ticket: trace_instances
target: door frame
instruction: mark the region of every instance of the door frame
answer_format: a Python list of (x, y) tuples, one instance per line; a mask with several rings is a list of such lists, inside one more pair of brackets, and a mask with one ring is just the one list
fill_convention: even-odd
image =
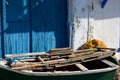
[(0, 2), (1, 6), (1, 32), (0, 30), (1, 34), (0, 36), (1, 38), (1, 51), (0, 49), (1, 54), (0, 57), (5, 58), (4, 45), (4, 33), (3, 35), (4, 30), (3, 26), (7, 26), (6, 19), (6, 0), (1, 0), (1, 4)]

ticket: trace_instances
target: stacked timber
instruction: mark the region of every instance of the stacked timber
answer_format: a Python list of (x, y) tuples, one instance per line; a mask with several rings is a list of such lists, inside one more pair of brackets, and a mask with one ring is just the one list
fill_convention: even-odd
[(58, 48), (54, 49), (50, 49), (48, 53), (44, 52), (32, 53), (16, 54), (7, 54), (6, 57), (7, 57), (9, 66), (14, 70), (42, 70), (40, 71), (46, 70), (50, 70), (54, 71), (57, 68), (68, 66), (72, 65), (81, 66), (80, 63), (82, 63), (95, 60), (99, 60), (107, 57), (112, 56), (115, 54), (115, 49), (107, 48), (96, 48), (90, 49), (78, 50), (74, 51), (70, 48)]

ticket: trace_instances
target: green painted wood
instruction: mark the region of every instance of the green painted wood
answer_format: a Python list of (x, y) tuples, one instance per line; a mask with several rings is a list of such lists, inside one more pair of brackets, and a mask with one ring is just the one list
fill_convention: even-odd
[[(59, 76), (34, 76), (18, 74), (14, 72), (7, 71), (3, 69), (0, 69), (0, 73), (2, 73), (0, 77), (0, 80), (9, 80), (7, 79), (12, 80), (16, 79), (19, 80), (113, 80), (115, 73), (116, 70), (111, 71), (102, 73), (91, 74), (77, 75), (73, 75)], [(7, 77), (4, 76), (8, 75), (7, 76)]]
[[(116, 72), (118, 63), (117, 62), (114, 58), (110, 57), (106, 58), (106, 59), (116, 64), (116, 66), (108, 68), (106, 67), (107, 68), (103, 67), (105, 68), (101, 68), (105, 70), (98, 69), (94, 69), (95, 71), (92, 70), (92, 73), (91, 70), (83, 71), (79, 71), (80, 74), (77, 73), (73, 72), (67, 75), (67, 73), (64, 75), (60, 75), (62, 74), (57, 75), (58, 73), (55, 74), (53, 71), (53, 74), (40, 76), (40, 75), (37, 74), (37, 76), (24, 73), (21, 74), (20, 72), (16, 72), (9, 69), (4, 69), (1, 65), (0, 68), (0, 74), (1, 72), (0, 76), (0, 80), (9, 80), (7, 79), (12, 80), (16, 79), (19, 80), (113, 80), (114, 76)], [(80, 73), (85, 73), (83, 74)], [(113, 69), (110, 69), (111, 68)], [(6, 76), (8, 77), (5, 77)]]

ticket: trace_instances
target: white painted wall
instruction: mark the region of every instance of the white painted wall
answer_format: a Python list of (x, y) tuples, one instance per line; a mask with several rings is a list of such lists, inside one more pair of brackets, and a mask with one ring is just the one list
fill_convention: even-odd
[(71, 30), (72, 28), (71, 33), (72, 37), (71, 38), (71, 44), (73, 48), (73, 49), (77, 49), (79, 47), (85, 42), (89, 39), (94, 38), (99, 39), (105, 42), (107, 46), (107, 47), (114, 48), (118, 48), (119, 46), (119, 35), (120, 19), (119, 20), (120, 14), (120, 0), (108, 0), (107, 4), (106, 4), (105, 8), (101, 8), (101, 0), (69, 0), (70, 5), (69, 6), (69, 19)]
[(69, 21), (72, 21), (70, 22), (70, 26), (72, 29), (71, 33), (72, 37), (71, 40), (71, 44), (74, 50), (75, 49), (76, 49), (81, 46), (81, 44), (85, 43), (87, 40), (87, 35), (88, 31), (87, 33), (88, 29), (88, 6), (87, 8), (88, 4), (88, 0), (81, 0), (83, 1), (79, 0), (69, 0), (69, 5), (70, 3), (69, 7), (69, 11), (71, 11), (71, 13), (69, 13)]
[(93, 23), (94, 28), (93, 31), (93, 38), (97, 38), (102, 40), (106, 43), (107, 47), (118, 48), (119, 46), (119, 36), (120, 32), (119, 34), (120, 30), (119, 29), (120, 25), (119, 18), (120, 14), (119, 10), (120, 12), (120, 0), (108, 0), (108, 1), (104, 8), (101, 8), (100, 5), (100, 0), (92, 0), (94, 4), (94, 10), (92, 14), (94, 18)]

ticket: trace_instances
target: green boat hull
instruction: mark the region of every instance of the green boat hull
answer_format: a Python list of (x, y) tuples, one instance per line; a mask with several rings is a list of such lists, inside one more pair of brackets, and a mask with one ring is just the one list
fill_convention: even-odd
[(37, 76), (27, 75), (19, 74), (12, 72), (4, 70), (0, 70), (0, 80), (113, 80), (116, 70), (109, 71), (107, 72), (97, 73), (89, 74), (75, 75), (70, 75), (56, 76)]
[[(57, 73), (53, 72), (36, 72), (34, 73), (30, 72), (32, 73), (25, 72), (15, 71), (10, 69), (6, 67), (6, 68), (2, 66), (0, 66), (0, 80), (113, 80), (115, 73), (118, 67), (118, 66), (111, 67), (107, 68), (99, 69), (84, 71), (71, 71), (67, 72), (69, 71), (63, 72), (55, 72)], [(113, 62), (115, 62), (114, 60)]]

